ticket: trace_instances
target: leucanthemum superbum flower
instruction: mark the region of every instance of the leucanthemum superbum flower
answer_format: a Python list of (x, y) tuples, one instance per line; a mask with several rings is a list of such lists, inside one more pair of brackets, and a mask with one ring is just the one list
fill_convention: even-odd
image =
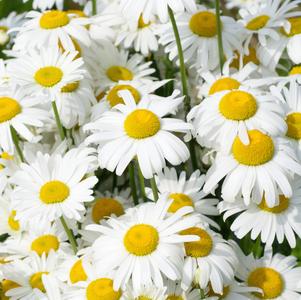
[(142, 299), (161, 300), (166, 300), (166, 287), (160, 288), (156, 287), (158, 286), (152, 285), (142, 286), (137, 289), (132, 288), (132, 284), (128, 284), (125, 289), (123, 293), (122, 298), (124, 300)]
[(132, 161), (136, 156), (144, 178), (152, 178), (154, 173), (159, 173), (166, 164), (165, 160), (174, 165), (178, 165), (189, 158), (189, 152), (187, 147), (179, 138), (172, 134), (172, 132), (187, 133), (191, 126), (183, 121), (178, 119), (164, 117), (179, 106), (182, 101), (182, 97), (178, 97), (179, 91), (175, 90), (173, 95), (164, 99), (164, 105), (159, 101), (149, 101), (148, 97), (143, 96), (138, 105), (132, 94), (126, 90), (118, 92), (125, 104), (120, 104), (115, 106), (114, 110), (106, 112), (97, 120), (84, 126), (84, 129), (93, 132), (86, 140), (87, 144), (95, 143), (99, 145), (99, 165), (120, 176), (131, 161)]
[(199, 300), (200, 298), (200, 290), (197, 288), (192, 288), (192, 287), (187, 290), (183, 290), (183, 288), (181, 286), (181, 282), (179, 281), (166, 280), (165, 282), (166, 290), (167, 297), (164, 299), (172, 299)]

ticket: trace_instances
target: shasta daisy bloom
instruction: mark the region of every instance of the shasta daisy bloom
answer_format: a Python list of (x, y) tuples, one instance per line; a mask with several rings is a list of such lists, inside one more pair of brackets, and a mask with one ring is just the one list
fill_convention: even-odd
[[(192, 12), (185, 12), (176, 16), (180, 38), (183, 46), (184, 56), (185, 62), (189, 62), (193, 64), (198, 68), (209, 70), (215, 69), (218, 65), (218, 48), (217, 25), (215, 12), (203, 6), (198, 6)], [(221, 17), (222, 27), (222, 34), (225, 56), (228, 58), (233, 56), (234, 50), (242, 48), (240, 40), (240, 25), (234, 21), (231, 17), (223, 16)], [(178, 52), (171, 23), (163, 24), (159, 31), (160, 35), (159, 42), (165, 46), (166, 46), (165, 50), (169, 55), (170, 60), (172, 60), (178, 56)]]
[(301, 268), (297, 266), (297, 259), (293, 256), (284, 256), (280, 254), (276, 254), (273, 256), (271, 247), (265, 251), (265, 255), (259, 259), (255, 259), (252, 254), (245, 256), (241, 253), (240, 265), (237, 273), (237, 277), (251, 287), (261, 288), (262, 292), (253, 292), (249, 296), (250, 299), (269, 299), (284, 300), (299, 299), (301, 290), (300, 285)]
[[(162, 172), (155, 176), (155, 178), (159, 193), (163, 195), (167, 195), (169, 199), (173, 199), (168, 211), (170, 213), (174, 213), (181, 208), (185, 206), (193, 207), (195, 212), (197, 212), (202, 222), (207, 223), (217, 228), (219, 228), (216, 222), (215, 222), (206, 216), (217, 216), (218, 212), (216, 206), (219, 201), (215, 198), (204, 198), (209, 194), (203, 193), (202, 187), (205, 181), (205, 175), (201, 175), (199, 169), (191, 174), (190, 178), (186, 178), (186, 172), (182, 171), (178, 177), (177, 173), (175, 168), (166, 168)], [(153, 199), (152, 193), (150, 189), (147, 188), (148, 198)]]
[(245, 146), (251, 142), (248, 135), (248, 130), (258, 129), (264, 132), (275, 136), (280, 134), (284, 135), (287, 130), (287, 126), (284, 120), (284, 110), (279, 104), (277, 98), (271, 94), (261, 90), (244, 87), (240, 87), (230, 91), (222, 91), (214, 94), (204, 99), (198, 106), (194, 107), (188, 115), (188, 120), (192, 122), (197, 138), (200, 144), (211, 145), (225, 152), (230, 151), (232, 144), (237, 136)]
[(301, 175), (301, 166), (294, 150), (288, 140), (280, 137), (275, 138), (263, 133), (258, 130), (248, 131), (250, 141), (249, 145), (244, 145), (238, 136), (235, 138), (230, 154), (219, 153), (214, 163), (208, 171), (206, 181), (204, 188), (204, 192), (210, 192), (221, 179), (225, 177), (222, 187), (222, 197), (225, 201), (234, 202), (236, 197), (242, 195), (246, 204), (250, 203), (252, 193), (252, 201), (259, 204), (264, 194), (268, 206), (272, 207), (279, 204), (278, 196), (279, 192), (288, 198), (292, 196), (292, 187), (290, 181), (295, 174)]
[(67, 218), (80, 220), (80, 212), (85, 210), (84, 202), (88, 202), (93, 201), (92, 190), (97, 181), (96, 176), (85, 177), (91, 165), (94, 161), (93, 150), (89, 148), (69, 150), (65, 155), (55, 154), (49, 155), (38, 152), (36, 160), (30, 164), (21, 164), (21, 169), (13, 176), (12, 181), (16, 186), (12, 198), (12, 207), (17, 210), (17, 218), (23, 221), (35, 220), (40, 221), (44, 219), (52, 222), (62, 216), (66, 216)]
[(170, 280), (166, 280), (165, 284), (167, 288), (166, 292), (167, 296), (166, 299), (172, 299), (199, 300), (200, 298), (200, 290), (196, 288), (189, 288), (188, 290), (184, 291), (182, 287), (180, 282)]
[(131, 161), (132, 161), (136, 156), (144, 178), (152, 178), (154, 173), (159, 173), (166, 164), (165, 159), (173, 165), (178, 165), (189, 158), (189, 152), (185, 144), (177, 137), (170, 132), (187, 133), (192, 126), (179, 119), (164, 117), (179, 106), (182, 101), (182, 97), (176, 98), (180, 91), (176, 90), (172, 96), (165, 99), (163, 105), (158, 101), (149, 101), (148, 97), (143, 97), (137, 105), (134, 98), (129, 91), (124, 90), (119, 92), (125, 104), (119, 104), (114, 109), (103, 114), (99, 119), (92, 123), (85, 125), (84, 129), (92, 131), (92, 133), (86, 140), (87, 144), (94, 143), (99, 145), (99, 164), (101, 168), (105, 168), (112, 172), (116, 171), (116, 174), (120, 176)]
[(82, 67), (83, 63), (82, 58), (75, 59), (77, 52), (74, 51), (61, 53), (58, 47), (53, 48), (43, 48), (39, 51), (32, 50), (18, 58), (14, 59), (8, 66), (8, 69), (11, 75), (13, 81), (22, 87), (22, 89), (29, 93), (35, 94), (39, 94), (43, 93), (49, 97), (48, 101), (52, 101), (56, 100), (56, 94), (67, 85), (83, 79), (86, 72)]
[(122, 297), (123, 300), (142, 299), (161, 300), (166, 300), (166, 287), (160, 288), (154, 285), (143, 286), (136, 289), (133, 288), (132, 285), (128, 284), (125, 289), (123, 294)]
[(138, 3), (134, 0), (120, 0), (120, 5), (125, 15), (127, 15), (131, 18), (137, 20), (142, 15), (145, 21), (145, 22), (149, 22), (153, 15), (157, 16), (163, 24), (168, 21), (168, 6), (175, 13), (183, 12), (185, 9), (189, 11), (193, 11), (195, 9), (196, 5), (194, 0), (162, 0), (164, 1), (158, 0), (143, 0)]
[(185, 290), (189, 288), (194, 280), (198, 283), (201, 289), (205, 289), (210, 282), (213, 292), (222, 294), (224, 285), (230, 284), (233, 280), (238, 261), (234, 251), (227, 241), (223, 239), (220, 235), (212, 231), (207, 227), (198, 225), (187, 229), (181, 232), (182, 236), (189, 235), (196, 235), (201, 239), (198, 241), (184, 243), (186, 255), (182, 272), (182, 286)]
[(0, 195), (8, 191), (11, 191), (12, 187), (10, 182), (10, 178), (18, 169), (19, 168), (18, 163), (19, 163), (18, 156), (13, 156), (6, 152), (2, 152), (0, 155)]
[(117, 290), (121, 287), (125, 287), (131, 278), (135, 290), (142, 286), (153, 284), (159, 287), (163, 287), (163, 275), (172, 280), (179, 280), (181, 277), (182, 264), (184, 256), (183, 246), (183, 242), (194, 241), (198, 240), (198, 237), (189, 235), (185, 236), (178, 235), (180, 231), (195, 225), (198, 221), (198, 217), (194, 215), (186, 215), (194, 210), (190, 207), (184, 207), (171, 216), (167, 217), (167, 212), (171, 202), (162, 197), (155, 203), (148, 203), (128, 210), (125, 216), (117, 218), (111, 218), (105, 225), (91, 225), (86, 228), (92, 230), (102, 233), (92, 246), (96, 267), (105, 272), (115, 271), (114, 289)]

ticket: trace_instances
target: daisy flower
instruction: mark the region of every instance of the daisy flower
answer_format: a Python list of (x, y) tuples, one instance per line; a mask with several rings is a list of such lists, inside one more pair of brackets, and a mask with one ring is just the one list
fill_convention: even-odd
[(6, 152), (2, 152), (0, 155), (0, 195), (1, 195), (5, 192), (10, 191), (12, 188), (10, 181), (10, 177), (18, 170), (19, 159), (17, 155), (13, 156)]
[(265, 255), (259, 259), (255, 259), (252, 254), (247, 257), (242, 254), (239, 267), (237, 274), (237, 277), (251, 287), (261, 288), (262, 292), (254, 292), (249, 295), (250, 299), (267, 299), (286, 300), (299, 299), (301, 290), (299, 282), (299, 279), (301, 275), (301, 268), (297, 266), (297, 259), (292, 256), (284, 256), (280, 254), (275, 254), (274, 257), (270, 248), (265, 251)]
[(173, 118), (166, 118), (165, 116), (178, 107), (182, 101), (182, 97), (176, 98), (179, 93), (177, 89), (172, 96), (166, 98), (163, 107), (159, 101), (149, 101), (148, 97), (143, 97), (137, 105), (134, 98), (129, 91), (124, 90), (119, 92), (125, 104), (119, 104), (114, 110), (104, 113), (97, 121), (85, 125), (83, 129), (92, 131), (92, 133), (86, 140), (87, 144), (94, 143), (99, 144), (99, 164), (101, 168), (105, 168), (112, 172), (116, 170), (116, 174), (120, 176), (131, 161), (132, 161), (136, 156), (144, 178), (152, 178), (154, 173), (159, 173), (166, 164), (165, 159), (173, 165), (178, 165), (189, 158), (189, 152), (185, 144), (171, 132), (187, 133), (190, 128), (190, 125), (181, 120)]
[[(189, 62), (193, 64), (198, 68), (209, 70), (215, 69), (218, 65), (218, 52), (217, 27), (216, 16), (213, 10), (209, 10), (203, 6), (198, 6), (191, 12), (185, 12), (176, 16), (180, 38), (182, 42), (185, 62)], [(228, 58), (233, 56), (234, 50), (242, 48), (240, 40), (240, 27), (231, 17), (223, 16), (221, 18), (223, 43), (225, 56)], [(159, 42), (166, 47), (165, 50), (169, 55), (170, 61), (179, 56), (172, 27), (170, 23), (168, 23), (163, 25), (159, 30), (160, 36)]]
[(193, 11), (195, 9), (196, 5), (194, 0), (162, 0), (164, 1), (158, 0), (143, 0), (138, 3), (134, 0), (120, 0), (120, 6), (122, 9), (124, 14), (128, 16), (133, 19), (138, 20), (142, 14), (144, 21), (148, 23), (153, 15), (157, 16), (163, 24), (168, 21), (168, 6), (175, 13), (183, 12), (185, 9), (189, 11)]
[(82, 67), (83, 63), (82, 58), (75, 59), (77, 52), (67, 52), (61, 53), (58, 47), (53, 48), (43, 48), (38, 52), (34, 50), (29, 51), (28, 54), (22, 55), (22, 56), (11, 61), (8, 66), (8, 69), (11, 75), (13, 81), (22, 87), (22, 89), (29, 93), (39, 94), (43, 93), (49, 97), (48, 101), (54, 101), (62, 88), (70, 88), (69, 84), (73, 84), (72, 87), (74, 87), (76, 82), (82, 79), (86, 72)]
[(185, 290), (189, 289), (194, 280), (198, 283), (201, 289), (205, 289), (209, 283), (210, 283), (214, 292), (221, 294), (223, 291), (223, 286), (229, 284), (233, 281), (236, 267), (237, 267), (238, 261), (234, 251), (227, 241), (223, 239), (220, 235), (214, 232), (207, 227), (200, 225), (181, 231), (181, 235), (195, 235), (199, 237), (200, 241), (188, 242), (184, 243), (186, 255), (182, 272), (182, 286)]
[(222, 187), (222, 198), (226, 201), (233, 202), (237, 196), (242, 195), (246, 204), (250, 203), (251, 193), (253, 202), (259, 203), (264, 195), (268, 206), (272, 207), (279, 204), (278, 196), (279, 192), (289, 199), (292, 195), (292, 189), (290, 181), (293, 175), (297, 174), (301, 176), (301, 166), (295, 152), (290, 143), (286, 139), (279, 137), (272, 137), (257, 130), (252, 130), (248, 132), (250, 141), (249, 145), (244, 145), (238, 136), (235, 138), (230, 154), (219, 153), (214, 163), (208, 171), (206, 181), (204, 188), (204, 192), (210, 192), (221, 179), (225, 177)]
[(167, 299), (172, 299), (199, 300), (200, 298), (200, 290), (195, 288), (191, 288), (185, 291), (182, 289), (181, 284), (181, 283), (176, 281), (166, 280), (165, 284), (167, 288), (166, 292), (167, 296), (166, 300)]
[(122, 298), (124, 300), (142, 299), (161, 300), (166, 300), (166, 287), (160, 288), (154, 285), (142, 286), (137, 289), (134, 289), (129, 283), (123, 293)]
[[(58, 9), (62, 10), (63, 8), (64, 0), (34, 0), (32, 6), (34, 10), (38, 9), (42, 11), (44, 11), (51, 8), (55, 5)], [(28, 2), (28, 0), (23, 0), (23, 2)]]
[(177, 233), (194, 225), (199, 221), (195, 215), (186, 215), (192, 212), (192, 207), (185, 207), (179, 210), (169, 218), (167, 212), (171, 202), (162, 197), (155, 203), (149, 203), (130, 209), (124, 217), (120, 218), (112, 218), (104, 225), (91, 225), (86, 228), (92, 230), (102, 233), (92, 246), (96, 268), (100, 268), (104, 272), (109, 272), (116, 269), (114, 285), (115, 290), (125, 286), (131, 278), (135, 290), (141, 286), (155, 284), (158, 288), (163, 287), (163, 281), (162, 274), (172, 280), (179, 280), (181, 277), (182, 262), (184, 257), (183, 242), (194, 241), (199, 239), (195, 236), (182, 236)]
[[(207, 223), (217, 228), (220, 228), (214, 221), (207, 217), (207, 215), (212, 216), (217, 216), (218, 212), (216, 206), (219, 200), (215, 198), (204, 198), (209, 194), (205, 194), (202, 190), (205, 180), (205, 175), (201, 175), (199, 170), (197, 170), (191, 174), (190, 178), (186, 178), (186, 171), (181, 171), (179, 178), (175, 168), (169, 168), (165, 167), (162, 173), (155, 175), (155, 178), (159, 193), (163, 195), (167, 195), (169, 199), (173, 199), (168, 211), (170, 213), (174, 213), (181, 208), (187, 206), (194, 208), (194, 211), (198, 213), (202, 222)], [(151, 189), (147, 189), (148, 198), (153, 199)]]
[(287, 126), (284, 120), (284, 109), (277, 103), (278, 99), (271, 94), (261, 90), (247, 87), (237, 87), (240, 89), (227, 90), (216, 93), (204, 99), (199, 105), (194, 107), (188, 115), (187, 119), (192, 122), (197, 138), (201, 145), (214, 145), (215, 148), (221, 149), (225, 152), (230, 151), (235, 138), (238, 137), (244, 145), (249, 145), (250, 141), (248, 134), (248, 130), (258, 129), (273, 136), (284, 135), (287, 130)]
[(44, 219), (50, 221), (56, 220), (63, 215), (71, 219), (80, 220), (80, 212), (85, 210), (84, 202), (88, 202), (93, 201), (92, 190), (97, 181), (97, 177), (93, 176), (85, 178), (90, 167), (94, 160), (93, 151), (90, 147), (82, 149), (73, 149), (69, 151), (64, 155), (56, 154), (49, 155), (38, 152), (36, 160), (30, 164), (21, 164), (21, 170), (15, 174), (12, 180), (16, 187), (12, 196), (12, 206), (17, 212), (17, 218), (23, 221), (35, 220), (40, 221)]

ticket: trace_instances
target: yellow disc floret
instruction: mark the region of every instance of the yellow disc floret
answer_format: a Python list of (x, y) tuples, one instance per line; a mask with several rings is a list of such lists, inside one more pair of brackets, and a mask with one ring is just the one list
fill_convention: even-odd
[(94, 222), (98, 224), (100, 221), (111, 216), (113, 214), (117, 216), (118, 217), (124, 214), (124, 209), (121, 203), (115, 199), (111, 198), (101, 198), (97, 200), (96, 201), (92, 207), (92, 218)]
[(201, 37), (205, 37), (209, 38), (213, 37), (217, 35), (217, 27), (216, 16), (214, 13), (207, 11), (202, 11), (193, 15), (190, 20), (189, 25), (190, 28), (193, 33)]
[(79, 86), (79, 82), (77, 81), (67, 84), (61, 88), (61, 92), (64, 93), (71, 93), (77, 90)]
[(226, 298), (228, 295), (230, 290), (229, 286), (225, 286), (224, 285), (222, 294), (219, 294), (215, 292), (214, 291), (211, 284), (209, 284), (209, 290), (207, 294), (210, 297), (216, 297), (221, 300), (222, 299)]
[(160, 129), (161, 125), (160, 120), (152, 111), (145, 109), (138, 109), (130, 113), (125, 120), (124, 125), (124, 129), (127, 135), (135, 139), (142, 139), (150, 137), (155, 135)]
[(289, 37), (291, 37), (293, 36), (301, 33), (301, 17), (292, 17), (294, 18), (289, 18), (288, 20), (291, 26), (290, 29), (290, 31), (288, 32), (285, 31), (284, 28), (281, 28), (281, 33)]
[(219, 104), (219, 111), (226, 119), (233, 120), (237, 121), (246, 120), (254, 116), (257, 110), (257, 104), (256, 100), (252, 94), (242, 91), (231, 91), (222, 97)]
[(136, 103), (140, 103), (139, 102), (141, 98), (139, 91), (132, 86), (130, 85), (116, 85), (110, 90), (107, 96), (107, 100), (109, 101), (111, 107), (113, 107), (117, 105), (118, 104), (124, 104), (123, 98), (118, 95), (118, 92), (124, 90), (128, 90), (132, 95)]
[(263, 294), (256, 292), (252, 293), (257, 297), (261, 299), (273, 299), (278, 297), (282, 294), (284, 287), (284, 282), (280, 273), (277, 271), (271, 268), (265, 267), (260, 267), (262, 268), (258, 268), (251, 272), (248, 278), (248, 285), (251, 287), (257, 287), (261, 289), (263, 293)]
[(15, 99), (7, 97), (0, 97), (0, 123), (8, 121), (12, 119), (19, 114), (20, 114), (22, 109), (21, 108), (20, 104)]
[(173, 199), (173, 200), (167, 212), (174, 213), (178, 210), (183, 207), (188, 206), (194, 207), (194, 203), (190, 197), (182, 193), (174, 193), (169, 195), (169, 198)]
[(19, 287), (21, 286), (17, 283), (13, 281), (7, 279), (3, 279), (1, 283), (0, 295), (0, 299), (3, 300), (9, 300), (10, 298), (10, 297), (5, 296), (6, 292), (8, 292), (8, 291)]
[(117, 82), (121, 80), (128, 81), (132, 80), (134, 77), (132, 72), (128, 69), (122, 66), (111, 66), (111, 67), (107, 69), (106, 74), (111, 81)]
[(86, 299), (89, 300), (119, 300), (122, 294), (120, 290), (116, 292), (113, 288), (113, 282), (111, 279), (107, 278), (100, 278), (91, 282), (88, 286), (86, 290)]
[(64, 202), (68, 197), (70, 193), (69, 187), (64, 183), (63, 182), (54, 180), (55, 181), (50, 181), (46, 183), (41, 187), (40, 192), (40, 198), (43, 203), (48, 204), (52, 204)]
[(65, 26), (66, 25), (70, 22), (70, 20), (67, 13), (63, 11), (53, 10), (43, 13), (43, 14), (40, 19), (40, 27), (44, 29), (53, 29)]
[(15, 219), (16, 215), (16, 211), (14, 210), (12, 210), (8, 218), (8, 224), (10, 228), (14, 231), (18, 231), (20, 230), (20, 226), (19, 221)]
[(159, 234), (156, 228), (150, 225), (146, 224), (139, 224), (131, 227), (126, 233), (124, 237), (124, 245), (127, 251), (132, 254), (138, 256), (145, 256), (150, 254), (155, 251), (158, 245), (159, 241)]
[(258, 16), (250, 20), (246, 26), (247, 29), (254, 31), (256, 31), (260, 29), (264, 28), (270, 19), (270, 17), (266, 15), (260, 15), (262, 16)]
[(81, 281), (86, 281), (88, 277), (83, 267), (82, 261), (81, 259), (77, 261), (76, 262), (72, 267), (69, 275), (71, 283), (74, 284)]
[(47, 272), (38, 272), (36, 273), (35, 273), (31, 276), (29, 281), (30, 285), (33, 289), (35, 288), (40, 290), (41, 292), (45, 293), (46, 291), (42, 280), (42, 276), (45, 274), (46, 275), (49, 273)]
[(168, 295), (166, 299), (167, 300), (183, 300), (183, 297), (182, 296), (174, 295)]
[(295, 65), (297, 66), (293, 66), (290, 71), (289, 74), (290, 75), (297, 75), (301, 74), (301, 66), (299, 65)]
[(224, 77), (226, 78), (221, 78), (215, 81), (210, 88), (209, 93), (209, 95), (211, 95), (218, 92), (228, 90), (232, 90), (237, 89), (240, 87), (240, 83), (235, 79), (228, 77)]
[(43, 252), (44, 253), (47, 255), (52, 250), (56, 251), (59, 249), (60, 243), (58, 239), (55, 235), (47, 234), (48, 235), (43, 235), (39, 237), (32, 241), (31, 248), (31, 250), (36, 252), (38, 255), (42, 256)]
[(298, 140), (301, 139), (301, 113), (297, 112), (289, 114), (286, 118), (286, 122), (288, 127), (287, 136), (294, 139)]
[(141, 29), (142, 29), (149, 26), (150, 25), (150, 21), (149, 23), (145, 23), (143, 19), (143, 17), (141, 14), (138, 20), (138, 28)]
[(261, 202), (258, 206), (260, 209), (274, 214), (279, 214), (288, 209), (290, 202), (289, 198), (287, 198), (283, 195), (279, 195), (279, 204), (276, 206), (272, 207), (272, 208), (268, 206), (264, 196)]
[(61, 69), (57, 67), (51, 66), (41, 67), (38, 71), (37, 70), (34, 76), (35, 81), (40, 85), (46, 88), (52, 87), (61, 81), (63, 77), (63, 73)]

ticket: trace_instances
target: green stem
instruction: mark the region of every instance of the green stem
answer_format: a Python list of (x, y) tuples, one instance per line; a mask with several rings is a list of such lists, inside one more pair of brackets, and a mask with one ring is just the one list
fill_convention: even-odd
[(135, 178), (135, 167), (133, 162), (131, 162), (129, 166), (129, 172), (130, 182), (132, 197), (135, 205), (138, 205), (139, 203), (137, 193)]
[(157, 186), (154, 176), (151, 180), (150, 178), (151, 187), (153, 192), (154, 199), (156, 202), (159, 198)]
[(140, 185), (141, 195), (144, 202), (146, 202), (146, 196), (145, 187), (145, 183), (144, 178), (142, 173), (138, 162), (136, 162), (136, 163), (138, 170), (139, 183)]
[(112, 193), (114, 193), (114, 191), (117, 185), (117, 177), (116, 173), (113, 173), (112, 188)]
[(68, 226), (63, 216), (62, 217), (61, 215), (60, 220), (64, 229), (66, 233), (72, 248), (74, 252), (75, 255), (77, 252), (77, 244), (74, 236), (72, 231), (71, 230)]
[(221, 74), (222, 74), (224, 62), (224, 54), (222, 36), (222, 26), (220, 12), (220, 0), (215, 0), (216, 18), (217, 25), (218, 41), (219, 59), (220, 64), (220, 68)]
[(253, 251), (254, 257), (259, 258), (261, 257), (262, 249), (261, 245), (261, 241), (260, 234), (257, 238), (255, 244), (254, 242)]
[(205, 293), (203, 289), (200, 289), (200, 297), (201, 299), (205, 299)]
[(22, 162), (24, 162), (24, 157), (21, 149), (19, 143), (19, 138), (18, 134), (12, 125), (11, 127), (10, 125), (10, 130), (12, 137), (13, 142), (15, 146), (16, 150), (21, 161)]
[(92, 15), (96, 15), (97, 13), (97, 0), (92, 0)]
[(56, 104), (56, 102), (54, 101), (52, 101), (52, 106), (55, 118), (56, 123), (59, 131), (60, 137), (62, 141), (66, 138), (65, 132), (61, 122), (60, 118)]

